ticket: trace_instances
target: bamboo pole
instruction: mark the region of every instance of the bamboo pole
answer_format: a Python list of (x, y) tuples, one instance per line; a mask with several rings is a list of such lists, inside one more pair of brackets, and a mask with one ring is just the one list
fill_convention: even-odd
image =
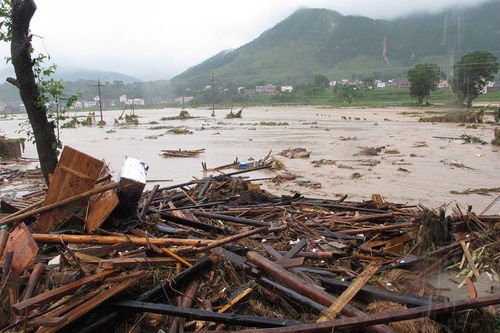
[(252, 235), (260, 233), (269, 230), (269, 227), (265, 226), (266, 227), (262, 227), (258, 228), (239, 234), (234, 235), (215, 241), (212, 242), (206, 246), (205, 247), (195, 248), (192, 249), (193, 252), (203, 252), (208, 250), (225, 244), (231, 242), (244, 238), (248, 237)]
[(1, 219), (0, 218), (0, 223), (15, 216), (17, 216), (30, 210), (42, 205), (45, 200), (45, 199), (37, 202), (9, 215)]
[(119, 182), (114, 182), (101, 187), (95, 188), (86, 192), (73, 196), (51, 204), (33, 210), (25, 213), (5, 218), (0, 222), (0, 226), (14, 222), (20, 221), (28, 217), (56, 208), (66, 205), (71, 203), (91, 196), (98, 193), (117, 188), (119, 186)]
[(410, 227), (414, 227), (416, 225), (413, 223), (399, 223), (401, 224), (396, 224), (381, 226), (362, 228), (352, 229), (348, 230), (338, 231), (339, 233), (347, 235), (351, 235), (360, 233), (364, 233), (374, 231), (378, 231), (391, 230)]
[[(147, 245), (147, 240), (145, 237), (127, 236), (111, 236), (89, 235), (45, 234), (31, 234), (36, 242), (59, 243), (63, 241), (66, 243), (78, 243), (101, 244), (112, 244), (128, 242), (132, 242), (138, 245)], [(161, 238), (160, 238), (149, 238), (149, 243), (159, 246), (180, 245), (208, 245), (215, 241), (210, 240), (192, 239)]]

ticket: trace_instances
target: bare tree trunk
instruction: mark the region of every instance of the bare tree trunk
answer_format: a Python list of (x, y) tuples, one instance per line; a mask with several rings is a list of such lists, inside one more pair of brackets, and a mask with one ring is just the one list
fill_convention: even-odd
[(12, 0), (12, 32), (11, 51), (12, 61), (16, 74), (17, 80), (10, 78), (6, 80), (18, 87), (23, 102), (26, 108), (27, 114), (32, 127), (41, 168), (44, 178), (48, 184), (48, 174), (53, 173), (57, 163), (57, 159), (56, 146), (57, 142), (54, 132), (54, 124), (47, 119), (47, 108), (39, 103), (40, 97), (40, 91), (35, 79), (33, 71), (33, 62), (30, 51), (31, 45), (31, 36), (29, 30), (30, 21), (36, 10), (36, 3), (32, 0)]

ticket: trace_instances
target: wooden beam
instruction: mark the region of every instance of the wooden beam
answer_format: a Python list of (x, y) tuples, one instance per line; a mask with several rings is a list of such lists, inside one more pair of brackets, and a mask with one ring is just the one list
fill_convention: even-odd
[(491, 305), (500, 304), (500, 294), (480, 297), (479, 298), (439, 303), (438, 304), (382, 313), (367, 315), (359, 317), (340, 319), (318, 323), (307, 324), (283, 328), (279, 328), (252, 330), (246, 330), (238, 331), (241, 333), (301, 333), (331, 332), (338, 329), (358, 329), (372, 325), (376, 325), (405, 320), (409, 320), (422, 317), (432, 317), (438, 315), (456, 312), (463, 310), (483, 307)]
[[(295, 275), (279, 266), (255, 252), (251, 251), (247, 253), (247, 259), (272, 276), (278, 281), (286, 285), (295, 291), (310, 298), (315, 301), (325, 306), (331, 306), (335, 302), (336, 298), (318, 287), (299, 278)], [(345, 315), (358, 318), (366, 315), (365, 313), (351, 306), (347, 306), (341, 311)], [(366, 329), (369, 332), (394, 332), (388, 326), (382, 325), (370, 327)]]
[[(95, 158), (68, 146), (65, 146), (53, 174), (45, 199), (44, 206), (50, 206), (70, 197), (73, 197), (92, 190), (101, 171), (104, 165), (104, 161)], [(57, 229), (67, 220), (76, 215), (84, 221), (87, 214), (88, 196), (85, 196), (80, 199), (72, 202), (71, 210), (61, 206), (41, 213), (35, 226), (35, 231), (39, 233), (45, 233)]]
[(255, 327), (275, 327), (291, 325), (297, 325), (297, 322), (286, 319), (273, 318), (234, 314), (235, 313), (220, 313), (189, 308), (184, 308), (172, 305), (133, 301), (122, 301), (113, 304), (122, 308), (143, 312), (149, 312), (173, 315), (196, 320), (201, 320), (225, 323), (236, 325)]
[(99, 265), (101, 269), (122, 269), (131, 268), (139, 266), (141, 267), (145, 265), (159, 265), (172, 264), (178, 261), (174, 258), (168, 257), (161, 257), (149, 258), (139, 257), (137, 258), (125, 258), (103, 259), (99, 260)]
[(322, 322), (335, 319), (337, 316), (343, 309), (352, 299), (357, 293), (379, 269), (381, 265), (381, 263), (377, 261), (372, 261), (364, 270), (351, 284), (337, 299), (323, 314), (316, 322)]
[(90, 190), (86, 192), (67, 198), (61, 200), (34, 210), (5, 219), (0, 222), (0, 226), (14, 222), (20, 221), (28, 217), (60, 207), (64, 206), (82, 199), (88, 198), (92, 195), (112, 189), (117, 188), (119, 185), (118, 181), (110, 184)]
[(473, 273), (477, 280), (478, 278), (479, 280), (480, 275), (479, 271), (478, 271), (473, 259), (468, 248), (463, 240), (461, 240), (460, 243), (467, 259), (470, 267), (471, 267)]
[(244, 238), (248, 237), (252, 235), (260, 233), (264, 233), (269, 230), (269, 226), (264, 226), (266, 227), (262, 227), (258, 228), (242, 233), (230, 236), (213, 242), (204, 247), (196, 248), (193, 249), (194, 252), (204, 252), (208, 250), (225, 244), (231, 242)]
[[(123, 236), (110, 236), (88, 235), (46, 234), (32, 234), (33, 238), (38, 242), (59, 243), (63, 241), (66, 243), (79, 243), (102, 244), (108, 244), (125, 243), (130, 241), (138, 245), (146, 245), (147, 243), (145, 237)], [(192, 239), (162, 238), (149, 238), (149, 242), (158, 246), (181, 245), (209, 245), (215, 241), (210, 240)]]
[(95, 274), (73, 282), (55, 289), (51, 290), (36, 296), (17, 303), (12, 306), (13, 312), (19, 315), (24, 315), (28, 311), (36, 307), (41, 305), (46, 304), (55, 299), (69, 294), (73, 292), (83, 286), (113, 274), (117, 272), (113, 270), (104, 270)]
[(39, 329), (38, 332), (41, 333), (57, 332), (58, 331), (98, 306), (115, 295), (125, 290), (145, 276), (144, 270), (142, 275), (136, 275), (132, 278), (130, 278), (119, 284), (108, 289), (103, 291), (93, 298), (84, 303), (65, 314), (64, 316), (67, 320), (63, 323), (55, 327), (46, 328), (46, 327)]

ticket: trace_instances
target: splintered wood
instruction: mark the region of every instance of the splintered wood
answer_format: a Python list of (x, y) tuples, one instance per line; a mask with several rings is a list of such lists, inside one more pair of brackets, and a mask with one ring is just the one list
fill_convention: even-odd
[[(2, 267), (0, 325), (4, 331), (36, 330), (40, 332), (70, 331), (89, 332), (225, 331), (294, 332), (328, 332), (342, 328), (375, 332), (394, 332), (387, 323), (500, 303), (500, 295), (483, 296), (472, 280), (489, 276), (495, 279), (500, 273), (496, 261), (500, 250), (498, 230), (500, 215), (475, 215), (470, 208), (463, 213), (459, 207), (450, 214), (422, 206), (386, 202), (379, 193), (364, 202), (349, 201), (347, 195), (337, 199), (316, 198), (299, 195), (276, 196), (261, 189), (262, 178), (252, 179), (241, 174), (271, 167), (255, 160), (251, 167), (165, 187), (156, 186), (150, 191), (141, 191), (146, 181), (126, 187), (134, 181), (114, 182), (102, 161), (66, 146), (53, 177), (45, 199), (43, 190), (29, 193), (24, 201), (18, 198), (1, 205), (3, 216), (0, 222), (9, 229), (0, 229), (1, 269)], [(472, 299), (450, 302), (424, 278), (448, 266), (461, 270)], [(449, 331), (474, 331), (467, 324), (463, 327), (456, 323), (471, 322), (465, 313), (455, 313), (457, 320), (446, 324)], [(416, 331), (440, 330), (440, 325), (429, 319), (414, 322)], [(370, 309), (382, 301), (399, 303), (380, 313), (370, 315)], [(474, 322), (481, 322), (484, 311), (474, 313)], [(235, 162), (220, 168), (236, 167)], [(488, 311), (495, 312), (493, 305)]]
[[(97, 179), (103, 168), (104, 162), (66, 146), (63, 150), (62, 154), (52, 178), (47, 194), (44, 205), (49, 205), (68, 197), (85, 192), (93, 188)], [(61, 207), (41, 214), (35, 226), (36, 232), (43, 233), (54, 230), (70, 218), (76, 216), (85, 221), (87, 210), (87, 205), (88, 199), (82, 199), (80, 202), (72, 203), (71, 207)]]

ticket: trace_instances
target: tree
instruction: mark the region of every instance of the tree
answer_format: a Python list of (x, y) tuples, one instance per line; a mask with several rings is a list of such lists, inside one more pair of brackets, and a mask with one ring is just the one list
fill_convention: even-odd
[(328, 87), (330, 81), (329, 80), (325, 75), (320, 74), (316, 74), (314, 77), (314, 86), (325, 89)]
[(427, 104), (431, 91), (437, 90), (437, 85), (440, 79), (444, 77), (444, 75), (436, 64), (427, 64), (418, 64), (409, 70), (407, 76), (411, 84), (410, 89), (410, 95), (417, 98), (417, 104), (421, 105), (425, 97)]
[(342, 85), (338, 90), (340, 96), (344, 102), (352, 103), (353, 99), (357, 100), (361, 97), (360, 92), (356, 86), (354, 85)]
[(374, 78), (371, 76), (363, 78), (362, 82), (362, 86), (366, 92), (368, 89), (372, 89), (374, 86)]
[[(11, 61), (14, 67), (16, 78), (7, 78), (7, 81), (17, 87), (27, 112), (38, 154), (42, 173), (47, 183), (49, 174), (54, 172), (58, 159), (57, 149), (60, 144), (56, 138), (54, 131), (55, 126), (53, 122), (49, 122), (47, 115), (48, 110), (46, 105), (48, 101), (47, 95), (51, 95), (58, 101), (62, 99), (62, 82), (49, 78), (55, 69), (55, 64), (44, 69), (42, 64), (46, 58), (43, 54), (32, 58), (33, 48), (31, 42), (32, 36), (29, 28), (30, 22), (36, 10), (36, 3), (32, 0), (2, 0), (0, 4), (0, 40), (11, 43)], [(75, 98), (70, 98), (67, 103), (72, 104)]]
[(499, 64), (497, 61), (497, 57), (486, 51), (475, 51), (463, 56), (453, 67), (454, 77), (452, 81), (452, 90), (457, 96), (459, 103), (463, 105), (464, 100), (467, 108), (470, 108), (472, 104), (472, 100), (477, 97), (488, 81), (493, 81), (499, 68)]

